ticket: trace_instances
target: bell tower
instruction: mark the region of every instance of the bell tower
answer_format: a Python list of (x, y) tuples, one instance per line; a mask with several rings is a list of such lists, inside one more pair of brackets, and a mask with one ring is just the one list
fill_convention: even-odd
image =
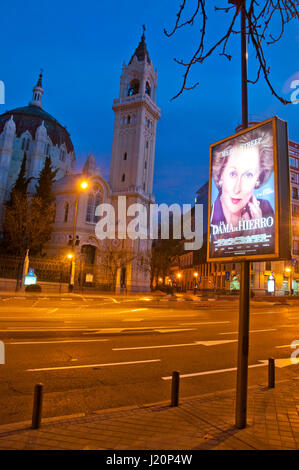
[(121, 78), (119, 98), (115, 99), (113, 103), (113, 109), (115, 113), (115, 118), (110, 173), (110, 184), (113, 193), (123, 195), (130, 194), (149, 202), (154, 200), (152, 192), (153, 182), (156, 130), (157, 122), (160, 117), (160, 109), (156, 104), (157, 74), (150, 59), (145, 40), (145, 29), (143, 25), (143, 33), (140, 41), (127, 66), (124, 62)]

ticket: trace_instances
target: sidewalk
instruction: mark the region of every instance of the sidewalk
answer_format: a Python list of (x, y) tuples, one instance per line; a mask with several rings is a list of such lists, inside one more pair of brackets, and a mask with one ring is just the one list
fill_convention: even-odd
[(299, 449), (299, 377), (279, 382), (274, 390), (263, 387), (253, 387), (249, 389), (248, 406), (248, 427), (240, 431), (234, 427), (234, 391), (227, 391), (193, 398), (183, 399), (179, 407), (171, 408), (168, 403), (163, 403), (138, 407), (129, 407), (98, 412), (85, 416), (45, 419), (40, 430), (30, 430), (30, 423), (17, 423), (0, 427), (0, 449), (53, 450), (81, 449), (86, 450), (199, 450), (203, 449), (214, 450), (252, 450), (256, 449), (279, 450)]

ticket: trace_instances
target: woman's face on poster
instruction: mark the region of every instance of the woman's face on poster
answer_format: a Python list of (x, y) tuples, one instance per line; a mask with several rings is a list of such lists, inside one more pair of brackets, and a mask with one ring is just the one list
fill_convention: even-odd
[(231, 154), (223, 171), (220, 181), (222, 188), (222, 205), (233, 214), (238, 214), (246, 205), (251, 199), (253, 195), (253, 191), (258, 181), (260, 170), (260, 160), (257, 146), (246, 149), (234, 148)]

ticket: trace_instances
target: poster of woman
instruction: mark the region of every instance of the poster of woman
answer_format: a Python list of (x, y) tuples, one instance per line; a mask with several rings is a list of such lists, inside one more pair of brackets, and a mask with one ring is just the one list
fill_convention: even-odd
[(273, 121), (264, 125), (256, 127), (246, 132), (214, 145), (211, 148), (211, 170), (210, 197), (209, 258), (229, 258), (236, 256), (270, 254), (275, 252), (275, 192), (274, 167), (275, 163), (274, 148)]

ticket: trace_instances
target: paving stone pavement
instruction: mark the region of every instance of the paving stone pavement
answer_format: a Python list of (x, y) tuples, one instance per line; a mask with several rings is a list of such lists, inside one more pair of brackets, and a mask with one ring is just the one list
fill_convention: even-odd
[(278, 383), (275, 389), (269, 389), (265, 387), (256, 387), (249, 389), (248, 402), (248, 426), (240, 431), (234, 425), (235, 395), (233, 391), (223, 392), (182, 400), (179, 407), (171, 407), (166, 403), (95, 412), (90, 415), (67, 418), (45, 419), (39, 431), (30, 429), (30, 423), (16, 423), (0, 426), (0, 449), (55, 450), (71, 450), (75, 449), (94, 450), (232, 450), (284, 450), (299, 449), (299, 377)]

